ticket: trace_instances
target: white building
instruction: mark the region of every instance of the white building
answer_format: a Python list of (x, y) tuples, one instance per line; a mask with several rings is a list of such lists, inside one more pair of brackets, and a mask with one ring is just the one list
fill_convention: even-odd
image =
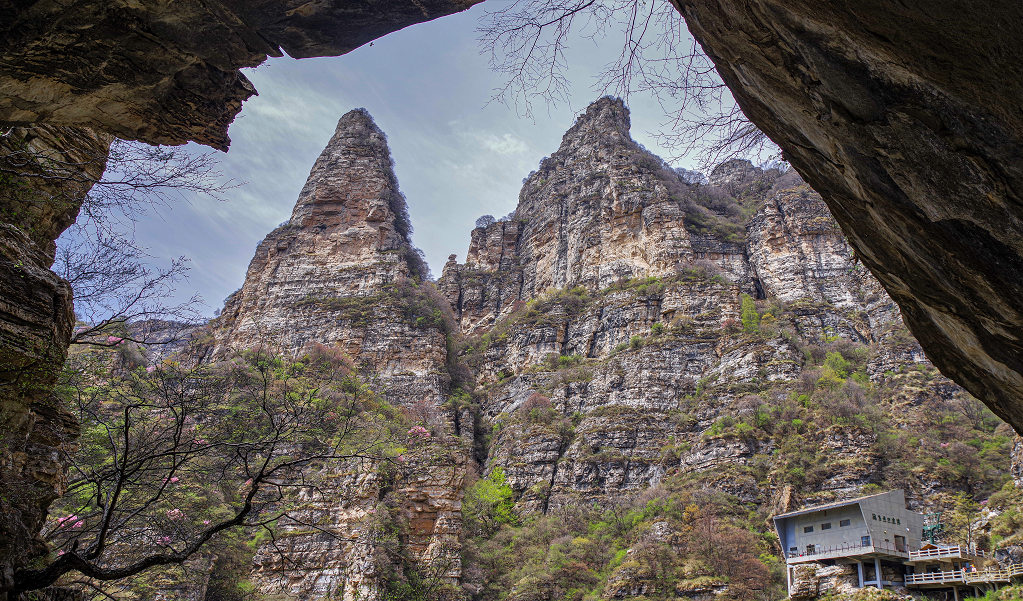
[(921, 548), (923, 515), (907, 509), (903, 490), (887, 492), (803, 509), (774, 517), (774, 522), (786, 560), (788, 583), (791, 591), (794, 564), (809, 562), (829, 564), (855, 564), (859, 586), (902, 586), (905, 582), (904, 562), (909, 559), (909, 551)]

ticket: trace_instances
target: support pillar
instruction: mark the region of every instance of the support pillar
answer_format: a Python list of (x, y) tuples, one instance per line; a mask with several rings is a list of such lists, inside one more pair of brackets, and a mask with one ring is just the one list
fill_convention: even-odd
[(958, 588), (957, 586), (953, 586), (954, 600), (955, 601), (959, 601)]
[(858, 584), (858, 588), (864, 588), (864, 570), (862, 561), (857, 561)]
[(883, 589), (882, 580), (882, 575), (880, 562), (879, 558), (875, 557), (874, 560), (875, 570), (876, 584), (878, 589)]
[(791, 596), (792, 576), (792, 567), (786, 563), (787, 590)]

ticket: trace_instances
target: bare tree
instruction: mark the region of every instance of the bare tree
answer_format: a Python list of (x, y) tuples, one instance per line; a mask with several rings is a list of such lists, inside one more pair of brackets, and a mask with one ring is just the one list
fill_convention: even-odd
[[(79, 323), (72, 335), (71, 343), (99, 346), (114, 346), (125, 340), (146, 344), (158, 344), (148, 325), (158, 321), (186, 325), (197, 323), (202, 318), (196, 309), (202, 298), (195, 294), (185, 302), (171, 304), (166, 301), (175, 293), (175, 286), (187, 273), (187, 260), (183, 256), (173, 260), (168, 268), (158, 269), (147, 264), (150, 257), (129, 240), (97, 229), (92, 237), (75, 238), (58, 246), (54, 270), (73, 286), (76, 317)], [(177, 336), (165, 337), (163, 343), (176, 340)]]
[(14, 575), (14, 591), (27, 592), (71, 579), (100, 587), (103, 582), (123, 579), (157, 566), (182, 564), (215, 538), (231, 530), (265, 531), (273, 542), (277, 527), (297, 524), (331, 533), (329, 525), (306, 524), (290, 504), (296, 490), (315, 491), (318, 485), (311, 467), (339, 467), (349, 460), (385, 460), (394, 423), (379, 419), (381, 401), (348, 369), (348, 362), (328, 352), (316, 352), (298, 362), (289, 362), (264, 349), (243, 353), (227, 364), (185, 370), (171, 362), (114, 376), (109, 370), (111, 350), (79, 352), (58, 391), (75, 410), (84, 430), (80, 449), (71, 459), (71, 475), (67, 494), (52, 508), (61, 516), (50, 520), (43, 534), (55, 551), (44, 565), (18, 570)]
[(511, 104), (526, 115), (531, 115), (534, 100), (555, 103), (568, 100), (567, 60), (565, 55), (573, 35), (584, 39), (610, 41), (622, 51), (597, 74), (595, 88), (599, 93), (620, 95), (627, 100), (633, 92), (648, 92), (659, 102), (667, 116), (660, 139), (680, 155), (699, 149), (704, 167), (728, 157), (753, 154), (772, 146), (769, 140), (742, 113), (708, 57), (687, 31), (682, 16), (669, 2), (648, 0), (514, 0), (486, 13), (478, 29), (480, 45), (490, 58), (491, 67), (506, 77), (506, 83), (496, 91), (495, 98)]
[[(182, 256), (172, 260), (166, 268), (153, 267), (155, 259), (133, 240), (134, 223), (144, 212), (198, 195), (220, 200), (237, 183), (223, 180), (214, 152), (152, 146), (136, 142), (99, 140), (83, 131), (42, 126), (23, 128), (10, 128), (0, 131), (0, 196), (15, 214), (5, 215), (31, 234), (37, 223), (53, 223), (53, 227), (36, 237), (44, 245), (71, 223), (57, 245), (54, 270), (72, 285), (79, 326), (71, 342), (105, 346), (126, 339), (152, 343), (156, 341), (139, 324), (154, 320), (169, 322), (195, 322), (200, 316), (195, 308), (201, 300), (196, 296), (182, 302), (171, 302), (176, 286), (187, 272), (187, 262)], [(161, 342), (174, 342), (174, 338), (161, 331)]]

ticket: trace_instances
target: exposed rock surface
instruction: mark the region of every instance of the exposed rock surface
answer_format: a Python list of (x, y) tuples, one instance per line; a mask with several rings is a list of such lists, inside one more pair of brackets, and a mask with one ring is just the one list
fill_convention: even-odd
[[(74, 320), (70, 286), (49, 269), (54, 259), (54, 239), (73, 222), (86, 191), (102, 172), (109, 140), (86, 130), (38, 127), (12, 130), (0, 140), (0, 302), (0, 491), (0, 574), (0, 598), (11, 583), (13, 569), (45, 551), (45, 545), (36, 538), (51, 501), (63, 493), (66, 481), (61, 456), (77, 438), (77, 424), (65, 410), (51, 401), (50, 392), (66, 356)], [(42, 179), (43, 164), (59, 166), (58, 179)]]
[(226, 131), (244, 100), (257, 92), (239, 69), (257, 66), (269, 56), (313, 57), (342, 55), (374, 39), (410, 25), (464, 10), (481, 0), (420, 0), (348, 2), (341, 0), (311, 3), (298, 0), (238, 0), (118, 1), (109, 2), (40, 0), (0, 4), (0, 122), (11, 124), (42, 123), (91, 127), (123, 138), (163, 144), (181, 144), (191, 140), (225, 150), (230, 142)]
[[(522, 508), (547, 512), (551, 507), (598, 502), (655, 485), (668, 475), (681, 475), (730, 492), (743, 501), (769, 506), (787, 495), (787, 505), (817, 497), (851, 496), (870, 483), (891, 485), (895, 472), (916, 504), (928, 493), (956, 489), (958, 482), (900, 462), (894, 452), (884, 452), (856, 390), (872, 390), (881, 420), (912, 432), (923, 432), (926, 408), (977, 402), (936, 372), (903, 328), (896, 305), (857, 259), (821, 200), (796, 174), (761, 170), (746, 162), (728, 162), (714, 170), (707, 185), (690, 185), (628, 138), (628, 113), (619, 101), (602, 98), (582, 115), (556, 151), (525, 183), (514, 219), (474, 230), (465, 265), (450, 259), (438, 286), (450, 299), (467, 338), (465, 356), (476, 371), (484, 431), (493, 431), (487, 469), (502, 466)], [(856, 384), (829, 383), (821, 361), (831, 348), (862, 357)], [(809, 431), (791, 409), (801, 403), (811, 406), (815, 389), (834, 413), (827, 424)], [(759, 299), (759, 324), (743, 324), (743, 295)]]
[(814, 562), (796, 565), (793, 570), (793, 577), (791, 599), (796, 600), (808, 600), (817, 599), (824, 594), (837, 595), (855, 593), (858, 587), (858, 577), (854, 565), (834, 565), (828, 566)]
[(907, 323), (940, 370), (964, 386), (1020, 431), (1023, 421), (1023, 311), (1016, 301), (1023, 291), (1023, 119), (1019, 99), (1023, 96), (1022, 37), (1023, 6), (1012, 0), (988, 3), (982, 11), (970, 11), (951, 1), (903, 4), (880, 1), (819, 3), (806, 0), (704, 1), (674, 0), (693, 34), (710, 56), (746, 115), (784, 149), (786, 158), (823, 197), (860, 258), (900, 306)]
[[(286, 530), (277, 548), (265, 546), (256, 553), (253, 581), (266, 593), (284, 592), (304, 598), (358, 600), (382, 599), (397, 563), (408, 559), (454, 583), (460, 578), (459, 550), (460, 506), (472, 437), (471, 420), (442, 408), (451, 388), (441, 296), (431, 293), (432, 285), (421, 280), (426, 267), (410, 242), (407, 208), (394, 174), (386, 139), (365, 110), (357, 109), (341, 117), (334, 135), (314, 165), (289, 220), (260, 242), (241, 289), (229, 298), (220, 317), (213, 322), (209, 356), (214, 359), (266, 344), (296, 355), (319, 343), (346, 354), (366, 381), (390, 402), (427, 419), (433, 430), (426, 442), (409, 442), (408, 463), (398, 476), (388, 475), (374, 462), (362, 461), (322, 476), (325, 488), (336, 493), (303, 496), (300, 517), (306, 524), (327, 523), (347, 535), (342, 540), (298, 526)], [(379, 541), (401, 531), (401, 553)], [(397, 506), (385, 506), (384, 499), (393, 499)]]

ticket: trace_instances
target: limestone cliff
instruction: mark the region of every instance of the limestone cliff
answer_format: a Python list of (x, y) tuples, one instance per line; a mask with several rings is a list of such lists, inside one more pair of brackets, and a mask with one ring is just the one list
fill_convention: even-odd
[[(938, 373), (904, 329), (896, 305), (858, 260), (820, 198), (796, 174), (762, 170), (742, 161), (727, 162), (711, 172), (708, 184), (691, 184), (628, 138), (628, 113), (619, 100), (603, 99), (591, 106), (567, 133), (560, 148), (527, 179), (512, 219), (474, 230), (465, 264), (450, 260), (438, 285), (453, 304), (466, 340), (464, 355), (476, 371), (484, 431), (493, 431), (486, 468), (503, 467), (522, 507), (545, 512), (554, 507), (610, 499), (626, 491), (641, 491), (672, 475), (722, 489), (765, 509), (795, 489), (798, 500), (852, 494), (867, 485), (906, 486), (915, 504), (926, 494), (963, 487), (961, 475), (938, 475), (911, 457), (918, 451), (886, 448), (887, 427), (921, 435), (934, 425), (926, 413), (960, 405), (976, 407), (978, 402)], [(1008, 438), (1001, 432), (999, 474), (975, 475), (999, 483), (1007, 472)], [(875, 419), (885, 421), (884, 433), (869, 423)], [(810, 419), (826, 420), (809, 429)]]
[[(619, 99), (604, 98), (591, 105), (565, 135), (560, 148), (527, 177), (512, 218), (473, 230), (464, 265), (451, 258), (436, 286), (425, 280), (384, 135), (363, 109), (344, 115), (301, 192), (290, 219), (260, 242), (241, 287), (198, 343), (201, 360), (219, 360), (263, 343), (297, 356), (320, 344), (346, 356), (366, 383), (428, 428), (420, 441), (410, 432), (403, 470), (361, 459), (315, 473), (320, 493), (299, 493), (296, 515), (302, 524), (327, 524), (347, 535), (332, 538), (313, 528), (284, 524), (275, 543), (257, 546), (249, 577), (260, 595), (352, 600), (422, 597), (452, 599), (562, 599), (568, 591), (606, 600), (672, 595), (690, 598), (754, 598), (741, 590), (748, 569), (770, 585), (765, 557), (777, 554), (765, 525), (771, 512), (877, 488), (904, 487), (915, 507), (948, 507), (947, 493), (989, 494), (1009, 478), (1010, 429), (934, 368), (902, 324), (896, 305), (859, 261), (820, 198), (794, 173), (731, 160), (715, 168), (703, 184), (692, 182), (630, 139), (628, 111)], [(745, 564), (709, 563), (691, 553), (695, 514), (681, 490), (716, 497), (733, 517), (702, 522), (707, 540), (729, 531), (734, 554), (747, 555)], [(506, 519), (498, 528), (469, 531), (461, 506), (479, 502), (478, 470), (494, 504), (507, 492)], [(681, 504), (676, 514), (656, 514), (657, 502)], [(629, 508), (655, 498), (650, 515)], [(606, 525), (604, 510), (618, 512), (617, 525)], [(497, 562), (488, 544), (513, 558)], [(668, 580), (653, 560), (667, 562)]]
[[(301, 515), (304, 523), (326, 523), (346, 534), (342, 540), (297, 526), (283, 528), (282, 542), (257, 550), (252, 579), (263, 592), (284, 592), (306, 598), (380, 599), (385, 593), (395, 572), (407, 567), (393, 563), (410, 560), (416, 568), (435, 570), (444, 581), (457, 582), (461, 573), (458, 558), (461, 490), (466, 473), (471, 442), (471, 420), (462, 429), (464, 416), (443, 409), (451, 388), (442, 300), (424, 279), (425, 265), (411, 244), (406, 202), (399, 190), (385, 136), (362, 108), (341, 117), (334, 135), (317, 160), (289, 219), (260, 242), (241, 289), (228, 299), (221, 315), (212, 324), (212, 341), (206, 357), (218, 360), (234, 352), (266, 345), (296, 356), (318, 344), (348, 356), (361, 376), (392, 404), (427, 418), (433, 430), (428, 444), (415, 454), (397, 477), (370, 461), (356, 461), (324, 476), (331, 494), (303, 497)], [(388, 549), (379, 541), (400, 529), (403, 549)]]

